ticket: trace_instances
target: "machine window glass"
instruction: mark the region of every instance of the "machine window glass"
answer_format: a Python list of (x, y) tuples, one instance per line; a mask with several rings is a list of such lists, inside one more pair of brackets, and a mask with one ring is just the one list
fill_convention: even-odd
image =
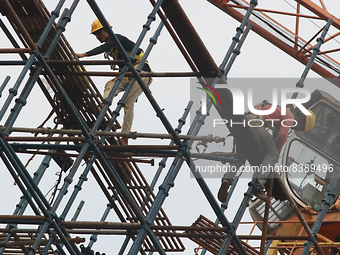
[(314, 107), (312, 109), (315, 114), (316, 118), (316, 123), (313, 129), (300, 135), (298, 134), (301, 138), (326, 154), (331, 157), (338, 162), (340, 162), (340, 113), (336, 111), (328, 105), (323, 103), (319, 103)]
[(303, 142), (299, 140), (293, 140), (289, 146), (288, 156), (286, 160), (287, 172), (286, 174), (290, 188), (305, 204), (310, 205), (312, 209), (318, 211), (322, 204), (322, 201), (329, 190), (330, 186), (330, 182), (336, 178), (339, 178), (340, 169), (338, 165), (313, 149)]

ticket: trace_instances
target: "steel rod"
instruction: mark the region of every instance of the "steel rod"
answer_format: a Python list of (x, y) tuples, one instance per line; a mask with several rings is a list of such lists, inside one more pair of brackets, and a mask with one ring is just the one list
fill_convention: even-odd
[[(145, 133), (131, 132), (123, 132), (101, 131), (97, 131), (96, 134), (100, 136), (111, 137), (128, 137), (133, 139), (140, 138), (146, 138), (169, 139), (173, 139), (173, 136), (169, 134)], [(82, 131), (74, 129), (61, 129), (39, 128), (30, 128), (12, 127), (9, 133), (14, 132), (31, 133), (35, 135), (40, 134), (64, 134), (73, 136), (74, 135), (82, 135)], [(80, 141), (86, 138), (80, 137), (65, 137), (61, 138), (57, 137), (11, 137), (5, 137), (4, 139), (8, 141), (33, 141), (35, 140), (40, 141), (44, 139), (47, 141)], [(218, 143), (220, 142), (224, 142), (226, 138), (217, 136), (216, 137), (208, 136), (186, 135), (180, 135), (179, 133), (178, 137), (183, 140), (205, 141)], [(5, 130), (6, 127), (0, 127), (0, 131)]]
[[(51, 159), (51, 157), (49, 156), (45, 156), (36, 172), (34, 174), (33, 180), (37, 185), (40, 183), (41, 179), (44, 174), (46, 170), (49, 166)], [(26, 198), (24, 197), (22, 197), (20, 201), (16, 206), (16, 208), (13, 214), (14, 215), (22, 215), (26, 209), (28, 204), (28, 202)], [(10, 231), (6, 237), (4, 241), (6, 242), (10, 240), (12, 236), (13, 232), (11, 231)], [(16, 228), (18, 226), (15, 224), (6, 225), (8, 229), (12, 230)], [(0, 255), (2, 255), (5, 250), (6, 249), (2, 248), (0, 250)]]
[(2, 7), (5, 8), (6, 14), (11, 21), (13, 22), (20, 32), (28, 45), (31, 49), (35, 50), (37, 47), (26, 30), (22, 23), (18, 17), (16, 13), (12, 7), (8, 0), (3, 0), (2, 3)]
[(4, 54), (9, 53), (28, 53), (32, 51), (32, 49), (30, 48), (13, 48), (15, 49), (10, 48), (6, 49), (7, 48), (2, 48), (1, 50), (0, 48), (0, 53), (2, 54), (6, 53)]
[[(180, 135), (179, 135), (181, 132), (181, 130), (186, 121), (187, 116), (188, 116), (190, 111), (193, 104), (192, 100), (191, 102), (190, 100), (183, 114), (182, 118), (181, 118), (177, 121), (179, 122), (177, 127), (175, 130), (178, 134), (180, 139), (182, 139), (184, 138)], [(160, 175), (166, 164), (167, 158), (168, 157), (164, 157), (159, 163), (159, 166), (156, 172), (150, 185), (151, 189), (153, 190), (158, 180)], [(174, 145), (174, 142), (172, 141), (171, 140), (170, 145)]]
[(0, 88), (0, 98), (2, 95), (2, 93), (8, 83), (10, 79), (10, 76), (6, 76), (6, 77)]
[(227, 64), (226, 68), (225, 69), (225, 76), (226, 78), (232, 66), (235, 61), (237, 56), (242, 52), (240, 51), (245, 40), (248, 35), (249, 31), (251, 30), (252, 24), (253, 23), (249, 22), (236, 47), (233, 51), (233, 53), (230, 59)]
[[(109, 212), (110, 212), (112, 208), (111, 204), (107, 204), (107, 207), (104, 212), (101, 219), (100, 218), (100, 222), (104, 222), (109, 214)], [(92, 248), (93, 244), (97, 241), (98, 234), (97, 233), (93, 233), (90, 238), (90, 241), (87, 247), (88, 247)]]
[[(309, 59), (309, 60), (299, 81), (297, 82), (296, 87), (301, 88), (305, 87), (304, 86), (304, 82), (310, 70), (317, 55), (320, 51), (320, 48), (324, 41), (325, 37), (326, 36), (331, 25), (332, 25), (333, 21), (332, 19), (328, 19), (327, 23), (324, 28), (321, 35), (320, 36), (317, 40), (317, 45), (313, 48), (313, 52)], [(296, 91), (292, 96), (293, 99), (297, 98), (298, 93)]]
[[(237, 31), (229, 48), (222, 62), (219, 67), (221, 71), (219, 75), (215, 78), (211, 85), (214, 87), (219, 81), (219, 77), (225, 76), (225, 71), (226, 65), (236, 46), (239, 41), (239, 39), (244, 30), (245, 25), (246, 25), (253, 10), (257, 4), (257, 0), (252, 0), (248, 9), (240, 25), (236, 30)], [(219, 209), (215, 208), (217, 204), (213, 196), (211, 200), (207, 197), (217, 216), (223, 225), (224, 226), (228, 226), (231, 234), (225, 239), (222, 245), (222, 249), (220, 249), (219, 254), (223, 254), (224, 250), (226, 252), (232, 239), (234, 240), (237, 246), (243, 254), (247, 254), (238, 238), (234, 234), (235, 229), (237, 229), (237, 224), (236, 227), (233, 223), (233, 228), (230, 226), (228, 221), (225, 217), (220, 208)], [(197, 134), (204, 122), (206, 115), (202, 115), (201, 111), (197, 111), (196, 116), (189, 130), (189, 134)], [(250, 197), (253, 190), (253, 186), (251, 185), (248, 190), (244, 198), (240, 208), (242, 209), (237, 212), (236, 216), (243, 215)], [(202, 183), (202, 187), (206, 186), (203, 179), (195, 177), (198, 183)], [(207, 104), (207, 108), (209, 112), (212, 105), (212, 100), (208, 99)], [(234, 224), (235, 220), (239, 222), (238, 218), (242, 217), (234, 217)], [(191, 171), (194, 172), (191, 165), (190, 167)], [(206, 196), (210, 196), (208, 191)]]
[[(314, 240), (315, 237), (309, 226), (301, 213), (294, 200), (291, 196), (289, 191), (285, 184), (283, 182), (279, 175), (276, 172), (275, 174), (274, 172), (277, 183), (284, 194), (286, 198), (289, 202), (291, 207), (296, 215), (300, 221), (300, 222), (307, 234), (311, 240)], [(323, 254), (323, 252), (315, 239), (314, 244), (319, 254)]]
[[(30, 76), (29, 80), (26, 84), (20, 96), (16, 101), (15, 107), (12, 110), (5, 124), (6, 128), (4, 132), (5, 135), (9, 135), (11, 127), (12, 127), (20, 112), (24, 105), (26, 105), (26, 101), (29, 95), (32, 90), (35, 83), (37, 81), (42, 70), (42, 66), (39, 66), (37, 70), (35, 70), (34, 74)], [(80, 0), (75, 0), (69, 11), (66, 7), (58, 23), (58, 30), (46, 52), (44, 58), (49, 59), (51, 54), (53, 50), (57, 44), (62, 33), (65, 29), (66, 24), (70, 21), (72, 13), (73, 13), (79, 1)], [(52, 27), (54, 21), (59, 15), (60, 10), (64, 2), (60, 2), (59, 6), (52, 13), (52, 17), (49, 21), (37, 43), (38, 48), (40, 49), (47, 36), (49, 32)], [(30, 63), (29, 60), (26, 65)], [(35, 57), (35, 54), (31, 55)]]
[(53, 12), (40, 37), (39, 38), (38, 42), (31, 46), (32, 42), (30, 37), (27, 33), (18, 17), (12, 7), (7, 0), (3, 1), (6, 7), (6, 10), (10, 13), (10, 17), (18, 27), (28, 43), (33, 50), (28, 60), (14, 85), (10, 90), (10, 94), (7, 98), (5, 103), (4, 103), (3, 107), (0, 111), (0, 120), (2, 119), (10, 104), (13, 99), (17, 94), (17, 92), (21, 84), (30, 68), (38, 53), (39, 53), (43, 43), (45, 41), (48, 34), (52, 27), (55, 20), (59, 15), (60, 10), (65, 1), (66, 0), (60, 0), (57, 6)]
[[(198, 229), (194, 228), (187, 227), (185, 231), (207, 231), (207, 233), (201, 234), (196, 233), (180, 232), (172, 232), (164, 231), (160, 232), (160, 231), (154, 232), (158, 236), (166, 236), (189, 237), (193, 237), (212, 238), (221, 239), (225, 238), (225, 234), (226, 228), (222, 231), (220, 229), (211, 227), (212, 228), (206, 227), (198, 227)], [(106, 229), (95, 229), (96, 227), (85, 229), (67, 229), (69, 233), (74, 234), (87, 234), (110, 235), (125, 235), (127, 234), (126, 230)], [(285, 241), (285, 244), (293, 245), (294, 242), (290, 243), (286, 241), (292, 241), (299, 240), (303, 241), (308, 239), (308, 236), (285, 236), (267, 235), (267, 240), (280, 240)], [(260, 235), (238, 235), (239, 238), (243, 240), (261, 240), (262, 236)], [(33, 234), (37, 233), (40, 229), (15, 229), (14, 233), (18, 234), (23, 233)], [(333, 244), (340, 244), (335, 242), (320, 242), (320, 245)], [(220, 234), (212, 235), (209, 231), (217, 231), (222, 233)], [(170, 231), (177, 231), (183, 227), (175, 228)], [(8, 229), (0, 229), (1, 232), (8, 232)], [(154, 229), (151, 225), (149, 229)], [(131, 231), (137, 231), (136, 229)], [(160, 228), (156, 230), (161, 230)]]
[(316, 241), (317, 235), (322, 224), (323, 220), (329, 209), (332, 204), (337, 197), (338, 192), (338, 188), (340, 184), (340, 179), (338, 179), (334, 178), (330, 184), (331, 186), (325, 198), (319, 211), (311, 232), (312, 235), (308, 234), (310, 238), (305, 242), (304, 248), (301, 254), (301, 255), (305, 255), (309, 254), (311, 248), (314, 243), (316, 249), (318, 253), (322, 254), (323, 252), (318, 242)]
[[(160, 78), (169, 77), (201, 77), (201, 76), (214, 78), (218, 74), (215, 72), (151, 72), (149, 73), (139, 73), (140, 77), (155, 77), (153, 78), (162, 77)], [(55, 71), (54, 73), (57, 75), (81, 76), (95, 76), (116, 77), (122, 74), (122, 72), (117, 72), (89, 71)], [(125, 76), (128, 77), (133, 77), (133, 73), (131, 72), (126, 72)], [(42, 72), (43, 75), (46, 72)], [(0, 60), (0, 64), (1, 66), (1, 62)]]
[[(35, 240), (27, 240), (23, 241), (18, 241), (4, 242), (0, 242), (0, 247), (14, 247), (22, 245), (30, 245), (34, 244)], [(68, 242), (76, 243), (78, 244), (84, 242), (85, 242), (85, 238), (81, 238), (77, 237), (78, 238), (68, 238)], [(46, 245), (48, 241), (49, 240), (42, 240), (41, 243), (41, 245)], [(53, 242), (58, 243), (62, 243), (61, 240), (57, 239)]]
[[(267, 238), (268, 225), (270, 209), (270, 202), (266, 202), (265, 209), (264, 218), (262, 228), (262, 234), (260, 248), (260, 255), (265, 255), (265, 249)], [(273, 183), (274, 179), (270, 177), (269, 176), (268, 182), (268, 186), (267, 195), (270, 200), (272, 195)]]
[(79, 216), (82, 209), (85, 203), (85, 201), (81, 200), (78, 207), (77, 208), (77, 209), (74, 215), (71, 220), (72, 221), (76, 221), (78, 217)]

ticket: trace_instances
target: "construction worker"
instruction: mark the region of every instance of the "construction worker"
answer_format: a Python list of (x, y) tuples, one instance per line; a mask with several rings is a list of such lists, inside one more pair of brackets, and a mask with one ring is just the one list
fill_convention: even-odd
[[(309, 131), (314, 127), (316, 120), (314, 113), (310, 110), (308, 110), (311, 115), (304, 115), (299, 109), (293, 110), (292, 105), (287, 107), (285, 116), (281, 114), (281, 106), (277, 107), (274, 112), (268, 115), (258, 116), (249, 112), (245, 112), (245, 117), (248, 121), (251, 120), (252, 126), (256, 133), (260, 141), (265, 154), (261, 164), (259, 174), (256, 181), (256, 185), (253, 194), (263, 200), (269, 202), (269, 198), (266, 196), (264, 191), (266, 182), (269, 172), (261, 172), (261, 168), (266, 165), (268, 169), (275, 166), (276, 162), (278, 161), (279, 155), (287, 139), (288, 132), (291, 128), (299, 132)], [(218, 200), (223, 203), (226, 202), (228, 194), (228, 189), (233, 182), (237, 171), (231, 171), (225, 173), (222, 179), (220, 188), (218, 192)], [(272, 105), (263, 100), (263, 103), (253, 107), (258, 110), (266, 110), (271, 109)], [(238, 160), (240, 161), (231, 165), (238, 170), (245, 162), (245, 160)], [(260, 126), (253, 125), (256, 121), (257, 119)], [(269, 133), (266, 128), (273, 130), (272, 134)], [(237, 149), (238, 153), (242, 153), (242, 149)]]
[[(95, 35), (98, 40), (103, 44), (91, 50), (81, 54), (76, 54), (78, 58), (79, 58), (97, 55), (103, 53), (105, 57), (109, 59), (111, 57), (115, 60), (121, 60), (123, 59), (121, 54), (118, 50), (118, 48), (110, 38), (108, 34), (103, 28), (103, 26), (97, 18), (92, 24), (91, 30), (91, 34)], [(133, 120), (134, 110), (134, 105), (137, 99), (141, 94), (142, 90), (140, 86), (136, 80), (125, 102), (124, 111), (124, 120), (122, 126), (122, 132), (130, 132)], [(128, 56), (136, 44), (124, 36), (116, 33), (116, 35)], [(103, 98), (106, 99), (109, 95), (117, 79), (116, 78), (106, 83), (104, 91)], [(130, 77), (125, 77), (121, 82), (115, 96), (119, 93), (125, 91), (131, 79)], [(135, 56), (134, 65), (136, 69), (142, 58), (144, 54), (140, 48)], [(149, 87), (151, 85), (152, 79), (151, 77), (142, 77), (144, 84)], [(151, 69), (148, 63), (149, 62), (145, 62), (141, 72), (151, 72)], [(128, 138), (124, 136), (121, 140), (123, 144), (128, 144)], [(118, 64), (119, 68), (123, 68), (124, 64)]]

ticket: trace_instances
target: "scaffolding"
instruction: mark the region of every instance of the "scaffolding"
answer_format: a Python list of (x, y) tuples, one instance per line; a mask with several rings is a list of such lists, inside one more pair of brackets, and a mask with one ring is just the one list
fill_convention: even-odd
[[(12, 28), (8, 28), (1, 19), (0, 26), (13, 46), (11, 49), (1, 49), (0, 53), (18, 53), (22, 60), (0, 61), (1, 65), (23, 66), (21, 72), (0, 110), (0, 120), (6, 120), (0, 130), (0, 158), (23, 195), (16, 207), (13, 215), (0, 215), (0, 223), (6, 225), (0, 229), (0, 254), (90, 254), (97, 239), (102, 235), (119, 235), (125, 237), (118, 254), (136, 254), (182, 252), (186, 249), (180, 238), (188, 238), (199, 245), (195, 252), (203, 254), (208, 251), (214, 254), (265, 254), (269, 249), (270, 241), (274, 240), (271, 249), (291, 251), (302, 244), (296, 240), (306, 243), (303, 253), (307, 255), (313, 245), (319, 254), (324, 254), (324, 248), (338, 247), (339, 243), (331, 242), (318, 243), (316, 237), (326, 213), (335, 198), (338, 182), (334, 182), (320, 212), (315, 220), (307, 223), (282, 181), (278, 182), (305, 232), (296, 236), (279, 236), (267, 234), (267, 228), (282, 221), (268, 221), (270, 202), (264, 205), (264, 220), (255, 222), (254, 227), (260, 223), (263, 229), (262, 235), (237, 235), (236, 231), (252, 197), (256, 176), (251, 181), (236, 215), (231, 224), (224, 213), (229, 203), (219, 204), (201, 174), (195, 170), (194, 158), (203, 158), (231, 163), (244, 156), (251, 164), (259, 165), (263, 157), (263, 150), (251, 129), (237, 129), (227, 126), (240, 143), (248, 145), (245, 154), (226, 153), (217, 155), (196, 154), (189, 151), (194, 141), (207, 142), (224, 142), (225, 138), (199, 136), (199, 131), (206, 117), (199, 109), (186, 135), (180, 134), (193, 104), (189, 102), (181, 117), (178, 126), (174, 128), (141, 77), (145, 76), (160, 77), (196, 77), (201, 84), (208, 84), (213, 87), (218, 83), (223, 83), (248, 34), (255, 24), (249, 22), (257, 4), (256, 0), (250, 1), (230, 46), (221, 64), (217, 66), (177, 0), (150, 1), (153, 7), (130, 55), (126, 53), (95, 0), (86, 1), (118, 49), (124, 60), (96, 61), (79, 60), (63, 34), (80, 0), (74, 0), (70, 8), (63, 8), (65, 0), (60, 0), (51, 14), (40, 0), (1, 0), (0, 11)], [(217, 217), (215, 223), (202, 215), (190, 226), (173, 226), (162, 206), (170, 191), (183, 164), (187, 164), (204, 195)], [(169, 134), (121, 133), (117, 118), (135, 81), (139, 83), (153, 110)], [(163, 27), (167, 29), (193, 72), (182, 72), (140, 73), (143, 65), (155, 45)], [(77, 221), (85, 202), (75, 205), (75, 201), (88, 177), (90, 171), (108, 202), (100, 221)], [(37, 128), (14, 127), (36, 83), (53, 109), (45, 122)], [(61, 168), (53, 197), (50, 202), (40, 189), (39, 185), (52, 160)], [(333, 20), (324, 18), (327, 22), (313, 53), (309, 54), (305, 72), (297, 85), (303, 88), (303, 82), (315, 59), (325, 64), (327, 68), (335, 64), (327, 57), (325, 61), (316, 56)], [(108, 98), (104, 100), (90, 76), (114, 76), (118, 78)], [(161, 20), (137, 69), (133, 64), (134, 57), (157, 15)], [(170, 139), (169, 145), (123, 145), (120, 137)], [(141, 157), (163, 157), (150, 185), (136, 163), (154, 165), (154, 159), (141, 159)], [(32, 176), (19, 154), (44, 155), (43, 160)], [(125, 77), (132, 77), (124, 94), (113, 112), (110, 107), (120, 82)], [(86, 70), (85, 65), (117, 65), (125, 65), (119, 72), (91, 72)], [(230, 112), (224, 109), (233, 107), (229, 93), (217, 89), (223, 101), (224, 108), (216, 107), (222, 118), (228, 119)], [(170, 157), (172, 161), (156, 194), (154, 189)], [(56, 116), (54, 120), (55, 128), (43, 127), (52, 114)], [(106, 221), (112, 209), (117, 217), (117, 222)], [(254, 247), (248, 244), (248, 240), (259, 240), (261, 247)], [(10, 80), (7, 76), (0, 88), (0, 96)], [(82, 172), (72, 191), (71, 185), (78, 172)], [(84, 247), (85, 239), (81, 235), (91, 235), (89, 243)], [(207, 112), (213, 105), (212, 100), (207, 100)], [(75, 208), (74, 216), (68, 221), (70, 211)], [(300, 51), (304, 48), (300, 39), (297, 44)], [(25, 214), (28, 206), (32, 213)], [(62, 173), (68, 174), (62, 181)], [(271, 187), (267, 194), (271, 198)], [(338, 72), (337, 66), (331, 70)], [(9, 109), (15, 100), (14, 108)], [(261, 15), (255, 11), (257, 18)]]

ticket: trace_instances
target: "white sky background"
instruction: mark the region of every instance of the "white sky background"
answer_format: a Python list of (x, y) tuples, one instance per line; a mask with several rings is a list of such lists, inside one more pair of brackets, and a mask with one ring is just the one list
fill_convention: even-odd
[[(239, 78), (262, 78), (266, 77), (293, 78), (297, 81), (304, 70), (304, 66), (251, 31), (228, 77)], [(239, 23), (206, 1), (180, 1), (182, 6), (217, 64), (219, 65), (227, 51)], [(190, 226), (201, 214), (214, 221), (216, 217), (195, 180), (189, 177), (189, 169), (185, 166), (180, 171), (175, 181), (175, 187), (170, 190), (170, 195), (165, 201), (163, 207), (173, 225)], [(132, 0), (128, 1), (107, 1), (101, 0), (97, 2), (113, 28), (114, 32), (123, 34), (132, 40), (136, 41), (152, 7), (149, 1)], [(189, 100), (189, 78), (154, 78), (151, 88), (153, 95), (173, 126), (175, 128)], [(91, 24), (96, 18), (86, 1), (80, 1), (71, 21), (66, 27), (65, 36), (76, 53), (82, 53), (100, 44), (90, 33)], [(183, 72), (191, 71), (185, 60), (164, 27), (162, 33), (148, 60), (154, 72), (179, 71)], [(99, 220), (106, 207), (107, 201), (90, 174), (89, 181), (85, 184), (66, 220), (70, 220), (81, 199), (86, 202), (78, 220)], [(33, 91), (15, 126), (36, 127), (45, 119), (51, 108), (37, 86)], [(143, 94), (135, 106), (135, 116), (132, 131), (152, 133), (167, 133)], [(21, 194), (17, 186), (13, 186), (13, 181), (6, 169), (2, 166), (2, 179), (0, 190), (11, 195), (1, 199), (2, 203), (0, 214), (12, 214)], [(117, 254), (124, 237), (100, 237), (94, 246), (94, 250), (111, 254)], [(0, 74), (0, 84), (8, 74), (11, 79), (0, 100), (1, 105), (5, 100), (8, 94), (8, 89), (12, 87), (20, 72), (21, 68), (11, 67), (2, 67)], [(242, 180), (237, 191), (230, 202), (230, 208), (226, 211), (227, 218), (231, 221), (243, 196), (248, 180)], [(58, 169), (53, 162), (45, 175), (41, 188), (45, 194), (56, 180), (55, 173)], [(277, 6), (283, 10), (292, 11), (292, 7), (284, 1), (271, 1), (267, 0), (259, 2), (258, 8), (270, 8), (271, 4)], [(161, 159), (157, 159), (154, 168), (144, 164), (139, 165), (146, 178), (150, 183)], [(158, 16), (141, 47), (145, 50), (159, 22)], [(217, 194), (221, 179), (206, 179), (213, 194)], [(109, 77), (92, 77), (101, 93)], [(184, 254), (193, 254), (193, 250), (197, 245), (187, 239), (182, 239), (186, 247)], [(168, 141), (156, 141), (142, 139), (134, 141), (129, 144), (168, 144)], [(321, 88), (340, 99), (339, 89), (332, 85)], [(1, 30), (0, 35), (1, 48), (12, 48), (6, 37)], [(41, 156), (29, 165), (28, 169), (32, 174), (41, 161)], [(56, 0), (45, 0), (45, 4), (51, 12), (56, 6)], [(79, 169), (74, 181), (70, 186), (68, 195), (70, 195), (82, 169)], [(249, 234), (251, 227), (239, 228), (238, 234)], [(96, 70), (109, 71), (109, 67), (98, 67), (90, 66), (88, 70)], [(0, 55), (0, 60), (19, 59), (11, 55)], [(118, 221), (113, 211), (108, 217), (108, 221)], [(311, 23), (309, 32), (314, 33), (320, 29)], [(220, 149), (230, 153), (232, 147), (228, 144)], [(328, 9), (340, 12), (332, 0), (333, 6)], [(319, 77), (312, 70), (307, 77)], [(252, 220), (247, 212), (244, 217), (245, 221)], [(102, 55), (85, 59), (104, 59)], [(67, 0), (64, 7), (70, 7), (71, 1)], [(188, 130), (189, 124), (183, 128), (183, 135)], [(22, 156), (22, 160), (25, 164), (28, 157)], [(60, 215), (64, 205), (56, 212)], [(315, 88), (309, 88), (307, 83), (306, 88), (312, 92)], [(279, 17), (285, 21), (289, 22), (287, 17)], [(164, 179), (164, 172), (159, 180)], [(115, 100), (112, 109), (117, 105)], [(122, 123), (122, 115), (118, 120)], [(339, 17), (339, 12), (333, 14)], [(6, 118), (0, 124), (4, 125)], [(156, 186), (158, 191), (159, 182)]]

